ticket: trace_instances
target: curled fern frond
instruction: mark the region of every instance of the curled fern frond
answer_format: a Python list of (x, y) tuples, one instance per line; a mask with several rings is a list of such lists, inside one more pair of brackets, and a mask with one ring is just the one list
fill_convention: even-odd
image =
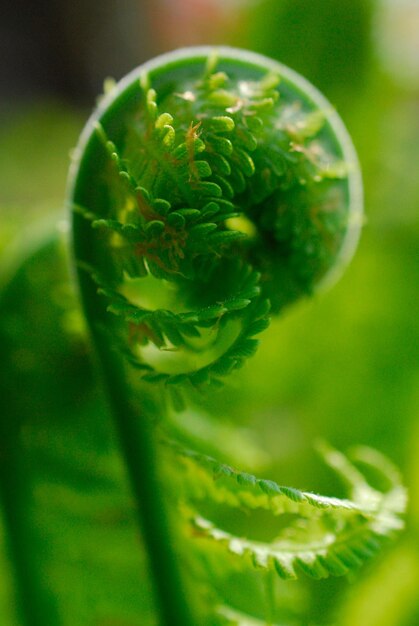
[(163, 57), (128, 76), (102, 103), (88, 125), (73, 168), (74, 186), (72, 191), (76, 256), (81, 263), (95, 270), (81, 282), (102, 295), (94, 306), (114, 314), (102, 316), (129, 361), (146, 381), (200, 386), (220, 379), (239, 367), (258, 349), (256, 337), (268, 324), (269, 309), (275, 314), (295, 299), (312, 293), (352, 252), (360, 229), (361, 189), (356, 158), (345, 130), (327, 102), (305, 81), (280, 65), (254, 55), (223, 49), (215, 51), (205, 48)]
[[(257, 567), (276, 570), (281, 578), (294, 579), (302, 572), (313, 578), (347, 574), (369, 558), (385, 538), (401, 527), (400, 514), (404, 507), (404, 491), (385, 463), (366, 453), (360, 461), (374, 466), (389, 484), (388, 493), (370, 487), (358, 469), (336, 451), (324, 448), (325, 459), (349, 484), (349, 499), (326, 497), (288, 487), (240, 471), (173, 443), (158, 447), (152, 426), (158, 419), (165, 433), (166, 393), (180, 409), (189, 390), (207, 390), (244, 365), (257, 349), (259, 334), (268, 327), (270, 316), (329, 282), (353, 255), (362, 222), (362, 189), (356, 155), (342, 123), (325, 99), (306, 81), (283, 66), (258, 55), (230, 49), (195, 48), (165, 55), (132, 72), (104, 98), (88, 123), (73, 162), (70, 188), (74, 249), (83, 303), (97, 349), (136, 497), (141, 528), (148, 548), (163, 624), (196, 624), (187, 601), (175, 542), (171, 540), (163, 461), (173, 456), (168, 472), (182, 523), (204, 554), (208, 545), (250, 560)], [(274, 542), (263, 542), (231, 534), (199, 513), (203, 500), (246, 510), (265, 509), (283, 523)], [(230, 624), (255, 624), (259, 622), (227, 609), (219, 618)]]

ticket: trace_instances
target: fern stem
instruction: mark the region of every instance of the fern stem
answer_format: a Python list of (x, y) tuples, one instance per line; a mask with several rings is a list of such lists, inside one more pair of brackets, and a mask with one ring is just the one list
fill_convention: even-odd
[(114, 360), (107, 358), (107, 350), (100, 346), (99, 350), (109, 401), (120, 440), (121, 447), (131, 483), (132, 491), (136, 500), (140, 526), (147, 550), (162, 626), (170, 626), (175, 623), (186, 626), (194, 624), (185, 596), (184, 587), (176, 555), (171, 544), (170, 520), (160, 484), (152, 425), (145, 415), (139, 417), (138, 410), (129, 400), (129, 394), (125, 388), (126, 384), (121, 369), (116, 369)]
[[(91, 329), (99, 362), (104, 388), (113, 417), (134, 498), (136, 502), (139, 527), (146, 547), (155, 596), (156, 607), (160, 626), (172, 626), (176, 624), (191, 626), (195, 623), (192, 617), (176, 553), (171, 542), (170, 514), (161, 488), (156, 450), (156, 445), (150, 413), (144, 405), (139, 409), (138, 402), (134, 402), (123, 362), (110, 347), (100, 328), (92, 324)], [(81, 290), (85, 292), (84, 303), (86, 308), (92, 307), (96, 311), (95, 296), (86, 285), (86, 277), (82, 275), (80, 279)], [(94, 319), (87, 311), (87, 319)]]
[(2, 442), (3, 451), (0, 461), (0, 492), (8, 555), (13, 574), (15, 602), (19, 623), (26, 626), (59, 626), (60, 620), (55, 599), (48, 589), (43, 578), (39, 560), (34, 553), (38, 539), (36, 529), (31, 522), (30, 514), (32, 497), (30, 474), (27, 470), (25, 458), (19, 442), (18, 433), (14, 432), (11, 436), (4, 438)]

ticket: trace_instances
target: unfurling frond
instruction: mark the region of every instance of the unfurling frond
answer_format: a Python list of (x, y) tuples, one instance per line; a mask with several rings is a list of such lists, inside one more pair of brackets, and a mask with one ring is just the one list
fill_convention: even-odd
[[(130, 365), (148, 382), (200, 386), (214, 382), (240, 367), (257, 349), (256, 335), (267, 327), (269, 307), (274, 314), (299, 297), (309, 295), (353, 245), (359, 228), (356, 160), (344, 131), (318, 93), (305, 93), (281, 66), (264, 68), (256, 63), (249, 74), (247, 63), (233, 70), (227, 57), (221, 55), (208, 66), (205, 56), (184, 75), (181, 64), (172, 66), (166, 77), (143, 71), (139, 81), (132, 84), (130, 94), (114, 92), (112, 107), (93, 121), (84, 154), (94, 149), (96, 160), (84, 167), (75, 187), (73, 201), (75, 228), (89, 244), (76, 252), (79, 261), (93, 269), (90, 279), (101, 276), (95, 285), (101, 296), (97, 304), (109, 312), (106, 322)], [(345, 166), (340, 141), (344, 141)]]
[[(75, 252), (84, 307), (110, 389), (109, 396), (137, 499), (140, 525), (148, 547), (164, 624), (193, 625), (184, 595), (174, 541), (166, 526), (166, 488), (178, 510), (181, 529), (205, 562), (210, 550), (266, 570), (275, 570), (282, 579), (293, 579), (303, 572), (314, 579), (347, 574), (365, 562), (388, 536), (400, 529), (406, 496), (398, 478), (386, 461), (365, 450), (358, 453), (358, 463), (373, 466), (387, 485), (387, 492), (371, 487), (357, 467), (339, 453), (323, 445), (322, 455), (349, 486), (348, 500), (319, 495), (253, 476), (169, 441), (168, 395), (177, 411), (184, 408), (188, 394), (216, 388), (231, 373), (242, 367), (258, 348), (258, 335), (268, 327), (270, 317), (331, 279), (353, 253), (361, 226), (362, 194), (357, 159), (350, 140), (340, 120), (320, 94), (304, 80), (282, 66), (263, 57), (234, 50), (200, 48), (164, 56), (130, 75), (103, 101), (86, 128), (74, 165), (71, 195)], [(213, 512), (219, 505), (250, 514), (262, 510), (279, 526), (275, 540), (263, 541), (225, 530)], [(258, 626), (262, 622), (228, 606), (218, 597), (211, 626)], [(158, 448), (150, 424), (158, 421), (164, 444)], [(159, 463), (170, 468), (165, 476)]]
[(406, 492), (399, 480), (393, 481), (396, 475), (389, 462), (374, 452), (368, 452), (369, 463), (380, 473), (390, 486), (388, 491), (381, 492), (370, 486), (357, 468), (341, 453), (323, 445), (322, 452), (325, 461), (337, 472), (349, 487), (349, 499), (333, 498), (282, 486), (270, 480), (264, 480), (222, 464), (209, 457), (170, 444), (171, 451), (179, 456), (183, 471), (178, 479), (183, 485), (183, 496), (193, 498), (195, 508), (199, 509), (199, 503), (209, 499), (215, 502), (244, 510), (267, 509), (275, 516), (292, 513), (291, 522), (282, 527), (274, 541), (268, 543), (235, 536), (221, 529), (200, 515), (189, 511), (189, 520), (193, 528), (193, 536), (216, 543), (232, 553), (241, 557), (248, 557), (255, 567), (275, 570), (281, 578), (292, 579), (303, 573), (313, 578), (344, 575), (360, 566), (377, 552), (383, 542), (404, 526), (401, 517), (406, 505)]

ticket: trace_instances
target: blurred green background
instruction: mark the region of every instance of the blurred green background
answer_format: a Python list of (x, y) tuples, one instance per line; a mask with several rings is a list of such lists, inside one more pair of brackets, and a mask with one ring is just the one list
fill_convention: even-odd
[[(128, 626), (153, 624), (151, 592), (147, 584), (142, 553), (134, 549), (136, 534), (132, 505), (114, 434), (99, 390), (67, 270), (65, 243), (53, 242), (31, 260), (31, 252), (57, 227), (65, 241), (65, 185), (70, 153), (106, 76), (119, 77), (146, 59), (176, 47), (199, 44), (228, 44), (264, 53), (298, 70), (321, 89), (341, 114), (358, 150), (364, 176), (366, 217), (358, 253), (338, 284), (331, 290), (293, 308), (268, 330), (259, 352), (225, 392), (208, 400), (208, 408), (220, 421), (226, 459), (234, 457), (234, 440), (240, 428), (240, 445), (248, 445), (249, 466), (283, 484), (335, 493), (339, 489), (312, 453), (313, 440), (322, 436), (343, 450), (355, 444), (368, 444), (387, 454), (401, 469), (411, 495), (406, 532), (350, 584), (341, 580), (291, 586), (281, 597), (289, 624), (336, 624), (342, 626), (416, 626), (419, 622), (419, 422), (419, 333), (418, 312), (419, 254), (419, 0), (179, 0), (28, 3), (21, 0), (5, 12), (0, 29), (4, 52), (0, 74), (0, 211), (1, 287), (0, 316), (2, 433), (1, 457), (7, 456), (10, 424), (22, 425), (24, 454), (15, 461), (24, 476), (31, 476), (23, 513), (32, 533), (22, 551), (34, 564), (51, 616), (51, 626)], [(0, 624), (18, 626), (5, 529), (0, 530)], [(307, 619), (300, 621), (291, 607), (305, 602)], [(13, 490), (23, 478), (5, 478)]]

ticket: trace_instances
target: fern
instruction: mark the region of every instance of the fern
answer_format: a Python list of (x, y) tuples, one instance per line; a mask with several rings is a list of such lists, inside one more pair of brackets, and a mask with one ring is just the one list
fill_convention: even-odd
[[(350, 486), (352, 500), (332, 498), (281, 486), (270, 480), (258, 479), (250, 474), (239, 472), (212, 459), (189, 451), (177, 450), (186, 459), (193, 462), (194, 467), (190, 468), (183, 483), (184, 494), (197, 500), (210, 498), (217, 502), (245, 509), (267, 508), (277, 517), (287, 512), (295, 515), (293, 522), (282, 529), (275, 541), (269, 544), (236, 537), (218, 528), (202, 517), (189, 513), (190, 522), (194, 527), (196, 535), (220, 544), (239, 557), (248, 556), (255, 567), (275, 570), (282, 579), (296, 579), (300, 572), (316, 579), (347, 574), (358, 567), (375, 554), (384, 540), (402, 527), (400, 516), (405, 507), (405, 492), (399, 481), (393, 483), (389, 492), (383, 494), (370, 487), (360, 473), (343, 455), (323, 445), (324, 458), (342, 477)], [(388, 480), (395, 472), (386, 467), (384, 477)]]
[[(384, 493), (368, 485), (361, 472), (341, 454), (323, 445), (323, 457), (349, 484), (348, 500), (328, 497), (288, 487), (242, 472), (170, 440), (170, 402), (178, 409), (192, 402), (195, 392), (210, 392), (257, 351), (259, 334), (267, 328), (270, 314), (278, 314), (289, 304), (312, 293), (331, 278), (351, 256), (359, 234), (361, 201), (359, 173), (355, 154), (343, 126), (326, 101), (309, 84), (289, 70), (262, 57), (233, 50), (204, 48), (167, 55), (136, 70), (103, 100), (87, 126), (73, 162), (69, 197), (73, 216), (73, 243), (83, 305), (100, 361), (105, 384), (139, 509), (139, 521), (148, 549), (162, 624), (194, 624), (200, 609), (185, 599), (185, 577), (173, 538), (177, 528), (171, 522), (174, 508), (186, 542), (205, 559), (211, 545), (234, 554), (246, 566), (275, 570), (282, 579), (294, 579), (302, 573), (316, 579), (347, 574), (370, 558), (385, 539), (401, 528), (406, 495), (394, 471), (370, 452), (362, 460), (377, 467), (390, 486)], [(247, 510), (264, 509), (279, 518), (292, 513), (292, 521), (283, 523), (274, 542), (263, 542), (236, 536), (207, 519), (200, 509), (209, 502)], [(208, 623), (257, 624), (256, 620), (227, 607), (204, 616)], [(159, 421), (162, 442), (156, 437), (155, 422)]]

